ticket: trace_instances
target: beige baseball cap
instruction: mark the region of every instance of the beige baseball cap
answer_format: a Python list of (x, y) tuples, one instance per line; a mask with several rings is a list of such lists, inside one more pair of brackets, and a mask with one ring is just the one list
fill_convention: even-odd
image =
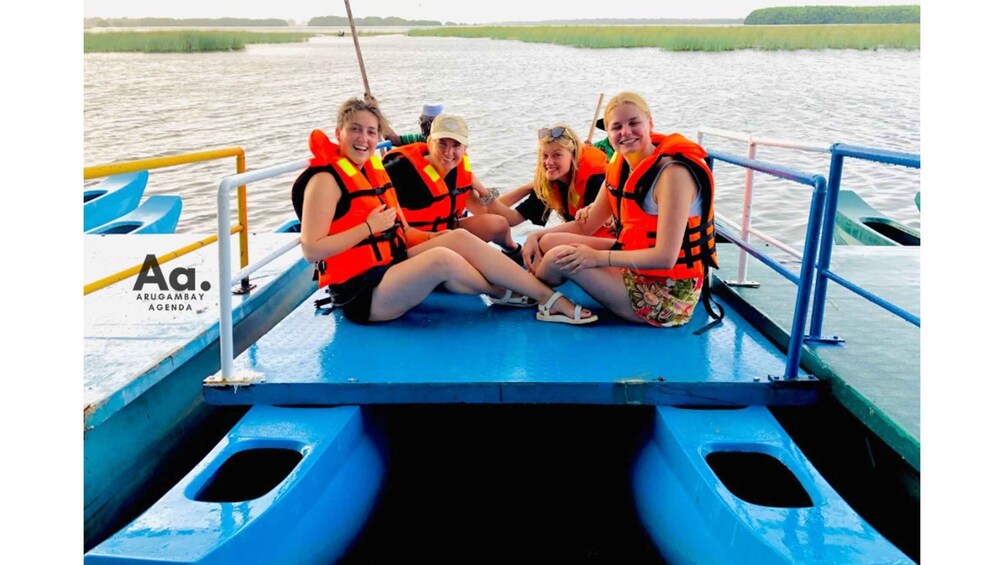
[(441, 138), (451, 138), (464, 145), (468, 145), (468, 126), (464, 119), (460, 116), (448, 114), (441, 114), (436, 116), (431, 125), (429, 139), (431, 142)]

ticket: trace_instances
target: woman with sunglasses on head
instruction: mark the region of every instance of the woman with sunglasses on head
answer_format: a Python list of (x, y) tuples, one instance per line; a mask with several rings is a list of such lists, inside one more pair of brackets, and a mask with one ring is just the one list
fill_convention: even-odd
[(351, 98), (339, 107), (335, 144), (319, 129), (310, 134), (310, 148), (314, 156), (306, 170), (295, 181), (291, 194), (295, 212), (302, 222), (301, 241), (304, 258), (316, 264), (320, 288), (328, 287), (333, 305), (342, 308), (346, 317), (359, 324), (397, 319), (426, 298), (440, 283), (453, 292), (464, 294), (486, 294), (494, 304), (523, 307), (539, 304), (537, 319), (576, 324), (592, 323), (598, 318), (551, 289), (473, 235), (463, 230), (439, 233), (427, 232), (410, 227), (398, 207), (396, 192), (379, 158), (373, 155), (387, 123), (375, 102)]
[[(695, 306), (702, 296), (709, 267), (716, 267), (714, 216), (714, 180), (702, 147), (678, 134), (665, 135), (654, 133), (651, 113), (645, 101), (636, 93), (624, 92), (612, 98), (606, 106), (604, 120), (611, 143), (617, 152), (607, 168), (604, 186), (582, 222), (570, 222), (556, 227), (540, 239), (540, 246), (545, 253), (534, 274), (553, 286), (569, 278), (598, 301), (626, 320), (662, 327), (681, 326), (690, 320)], [(599, 247), (577, 242), (569, 244), (555, 237), (563, 231), (571, 233), (591, 233), (613, 215), (617, 228), (616, 242), (611, 246)]]
[[(564, 124), (538, 130), (539, 143), (536, 168), (533, 181), (501, 196), (499, 201), (510, 206), (525, 198), (522, 202), (504, 213), (513, 227), (527, 220), (544, 227), (553, 211), (566, 222), (574, 221), (577, 215), (594, 201), (604, 182), (607, 159), (602, 150), (584, 145), (572, 129)], [(545, 229), (529, 234), (523, 246), (524, 265), (532, 272), (542, 256), (538, 242), (540, 237), (553, 230)], [(568, 234), (567, 242), (577, 241), (599, 247), (612, 244), (613, 233), (602, 225), (594, 234)], [(602, 241), (589, 242), (581, 237), (593, 237)]]
[[(484, 241), (497, 243), (506, 255), (518, 262), (522, 261), (521, 247), (513, 240), (508, 222), (504, 217), (490, 212), (506, 209), (504, 205), (497, 203), (473, 173), (466, 152), (468, 141), (468, 126), (461, 116), (440, 114), (432, 121), (428, 142), (417, 142), (393, 149), (384, 156), (384, 165), (398, 192), (399, 202), (410, 225), (423, 231), (438, 232), (462, 228), (476, 235)], [(471, 216), (465, 215), (468, 210), (472, 212)]]

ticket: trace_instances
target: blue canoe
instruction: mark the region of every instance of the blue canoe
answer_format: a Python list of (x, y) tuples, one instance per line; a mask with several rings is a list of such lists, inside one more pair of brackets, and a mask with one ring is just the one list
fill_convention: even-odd
[(344, 553), (362, 528), (376, 500), (385, 466), (380, 450), (367, 432), (360, 407), (298, 408), (263, 406), (250, 410), (204, 460), (147, 512), (85, 555), (84, 563), (331, 563)]
[(86, 231), (85, 233), (101, 235), (122, 234), (167, 234), (174, 233), (182, 211), (182, 197), (174, 195), (155, 195), (149, 197), (142, 205), (128, 214)]
[(149, 176), (148, 171), (140, 171), (131, 173), (110, 176), (95, 187), (85, 190), (83, 194), (83, 231), (87, 231), (112, 221), (136, 209), (143, 195)]
[(835, 242), (842, 244), (861, 245), (894, 245), (919, 246), (921, 240), (919, 231), (887, 217), (872, 207), (855, 192), (848, 190), (840, 190), (838, 197), (838, 204), (834, 237)]

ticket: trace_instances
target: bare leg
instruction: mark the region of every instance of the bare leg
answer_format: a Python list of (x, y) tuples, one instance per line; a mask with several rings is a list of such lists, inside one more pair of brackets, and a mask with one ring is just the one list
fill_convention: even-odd
[[(466, 230), (452, 230), (444, 234), (409, 249), (409, 255), (420, 255), (438, 247), (447, 247), (463, 257), (492, 284), (515, 291), (535, 299), (540, 303), (544, 303), (555, 291), (520, 267), (514, 262)], [(574, 313), (574, 304), (566, 298), (561, 298), (554, 306), (553, 311), (572, 317)], [(592, 314), (586, 309), (582, 309), (582, 316), (587, 317)], [(501, 297), (503, 292), (494, 293), (486, 292), (496, 298)]]
[(495, 243), (507, 251), (515, 250), (517, 246), (511, 235), (511, 230), (508, 220), (502, 216), (495, 214), (479, 214), (460, 219), (458, 223), (459, 227), (477, 235), (482, 241)]
[(645, 323), (635, 315), (624, 286), (621, 268), (611, 267), (596, 267), (585, 269), (573, 274), (568, 274), (556, 262), (556, 257), (560, 256), (570, 248), (566, 246), (558, 246), (546, 253), (536, 271), (536, 276), (546, 283), (558, 285), (557, 281), (572, 280), (588, 294), (619, 316), (627, 320)]
[(606, 250), (610, 249), (616, 241), (614, 239), (601, 237), (583, 235), (564, 232), (558, 232), (554, 233), (547, 233), (542, 236), (539, 241), (539, 246), (544, 253), (559, 245), (566, 245), (574, 243), (584, 244), (595, 249)]
[(486, 294), (501, 295), (504, 291), (500, 288), (492, 285), (471, 265), (458, 254), (446, 248), (435, 248), (390, 267), (381, 282), (374, 290), (370, 314), (370, 321), (384, 321), (396, 319), (424, 300), (438, 284), (445, 282), (450, 291), (461, 294)]
[(611, 248), (615, 242), (613, 239), (558, 232), (545, 234), (539, 239), (539, 245), (544, 255), (534, 270), (534, 274), (538, 279), (551, 286), (557, 286), (563, 283), (567, 278), (562, 269), (555, 264), (554, 259), (556, 255), (547, 252), (561, 245), (576, 243), (583, 244), (596, 249), (606, 250)]

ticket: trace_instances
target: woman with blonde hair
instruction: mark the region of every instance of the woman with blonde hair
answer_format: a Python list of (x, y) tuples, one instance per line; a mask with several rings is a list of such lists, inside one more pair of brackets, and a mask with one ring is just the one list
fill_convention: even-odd
[(320, 130), (312, 131), (309, 146), (315, 158), (294, 183), (291, 195), (295, 212), (302, 222), (301, 241), (304, 258), (316, 264), (320, 288), (328, 287), (333, 305), (342, 308), (347, 319), (360, 323), (394, 320), (424, 300), (441, 283), (450, 291), (463, 294), (486, 294), (495, 305), (526, 307), (538, 304), (538, 320), (580, 324), (595, 322), (597, 318), (548, 287), (475, 236), (463, 230), (444, 232), (426, 232), (410, 227), (399, 209), (395, 189), (375, 152), (387, 122), (375, 102), (351, 98), (339, 108), (335, 144)]
[[(613, 97), (605, 107), (604, 122), (616, 154), (607, 167), (604, 185), (592, 206), (579, 212), (579, 221), (562, 224), (540, 238), (539, 244), (545, 255), (535, 270), (536, 277), (554, 286), (568, 279), (572, 280), (595, 299), (626, 320), (661, 327), (680, 326), (690, 321), (696, 304), (702, 297), (715, 322), (722, 316), (711, 311), (706, 279), (709, 267), (716, 267), (714, 215), (714, 180), (703, 148), (679, 134), (664, 135), (654, 132), (651, 113), (646, 102), (636, 93), (624, 92)], [(592, 233), (612, 216), (616, 227), (616, 239), (612, 245), (594, 246), (585, 238), (569, 243), (568, 236), (584, 236)]]
[[(538, 144), (537, 161), (533, 181), (501, 196), (499, 201), (510, 206), (525, 198), (522, 202), (507, 211), (506, 216), (513, 227), (527, 220), (544, 227), (553, 211), (566, 222), (575, 220), (577, 213), (594, 201), (604, 181), (607, 159), (602, 150), (584, 145), (572, 128), (563, 124), (538, 129)], [(530, 234), (523, 246), (524, 264), (532, 271), (542, 255), (538, 243), (540, 237), (551, 230), (545, 229)], [(612, 243), (613, 232), (601, 226), (592, 236), (607, 240), (608, 245)], [(604, 243), (598, 240), (591, 245), (600, 246)]]

